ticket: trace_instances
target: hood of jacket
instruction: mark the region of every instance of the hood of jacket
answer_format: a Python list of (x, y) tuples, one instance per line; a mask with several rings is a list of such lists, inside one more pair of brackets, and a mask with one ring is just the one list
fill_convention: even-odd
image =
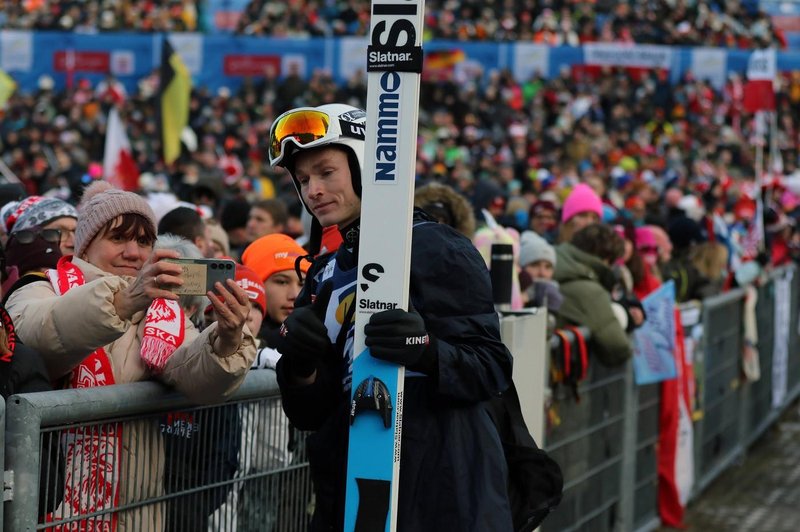
[(564, 243), (556, 246), (557, 261), (553, 279), (562, 284), (577, 280), (591, 280), (599, 283), (610, 292), (614, 288), (615, 280), (613, 272), (600, 258), (579, 249), (570, 243)]

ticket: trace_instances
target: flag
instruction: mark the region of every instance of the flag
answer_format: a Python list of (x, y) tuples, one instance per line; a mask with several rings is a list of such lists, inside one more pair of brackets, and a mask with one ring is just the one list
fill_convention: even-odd
[(438, 50), (427, 53), (425, 57), (425, 64), (426, 68), (437, 69), (451, 68), (457, 64), (463, 62), (466, 58), (465, 52), (460, 49), (453, 49), (451, 50)]
[(8, 101), (17, 88), (16, 82), (4, 70), (0, 69), (0, 109), (4, 109)]
[(423, 79), (433, 81), (446, 79), (452, 75), (456, 66), (465, 61), (466, 55), (464, 51), (459, 49), (441, 50), (430, 52), (425, 55), (425, 62), (423, 72)]
[(657, 449), (658, 489), (657, 503), (662, 524), (669, 527), (684, 528), (683, 520), (685, 508), (694, 485), (694, 440), (691, 410), (691, 397), (690, 392), (693, 369), (686, 356), (686, 344), (680, 311), (674, 309), (675, 327), (674, 359), (677, 372), (676, 378), (664, 381), (661, 385), (661, 399), (659, 417), (659, 437)]
[(174, 50), (166, 37), (163, 42), (160, 73), (160, 105), (163, 151), (163, 159), (167, 164), (171, 164), (179, 157), (181, 149), (181, 135), (188, 122), (191, 87), (191, 78), (188, 70), (178, 54)]
[(747, 76), (748, 80), (744, 87), (743, 107), (746, 111), (752, 113), (759, 111), (773, 111), (776, 107), (775, 94), (773, 84), (777, 71), (775, 50), (755, 50), (751, 55), (748, 61)]
[(129, 140), (123, 123), (116, 108), (111, 108), (108, 118), (104, 151), (103, 168), (103, 174), (104, 178), (118, 188), (129, 191), (138, 190), (139, 170), (133, 158)]

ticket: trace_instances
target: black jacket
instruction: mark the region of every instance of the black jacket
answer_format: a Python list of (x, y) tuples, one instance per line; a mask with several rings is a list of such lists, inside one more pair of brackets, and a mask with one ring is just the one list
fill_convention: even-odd
[[(414, 216), (410, 288), (410, 302), (424, 318), (429, 334), (437, 339), (437, 370), (433, 376), (407, 376), (405, 382), (398, 520), (398, 531), (414, 532), (450, 530), (491, 532), (512, 530), (511, 514), (506, 492), (507, 468), (497, 431), (486, 409), (486, 401), (506, 389), (511, 381), (512, 357), (500, 339), (498, 318), (493, 305), (489, 274), (481, 257), (470, 241), (448, 226), (430, 221), (420, 210)], [(293, 424), (301, 429), (315, 431), (308, 437), (308, 454), (317, 498), (312, 530), (326, 531), (342, 529), (348, 432), (349, 387), (341, 384), (347, 380), (348, 363), (342, 356), (342, 340), (337, 353), (317, 368), (317, 380), (309, 386), (291, 386), (288, 364), (282, 359), (278, 362), (277, 373), (285, 411)], [(340, 270), (355, 273), (356, 257), (343, 247), (334, 255), (317, 260), (310, 272), (297, 306), (307, 304), (326, 274), (326, 264), (335, 259)], [(339, 305), (352, 304), (353, 300), (343, 296)]]
[[(6, 332), (11, 353), (0, 354), (0, 390), (4, 400), (15, 394), (53, 391), (43, 360), (39, 352), (21, 343), (15, 335), (12, 321), (6, 310), (0, 306), (0, 320)], [(57, 433), (44, 442), (40, 458), (40, 469), (39, 516), (41, 517), (55, 509), (62, 502), (64, 487), (64, 459), (58, 443)]]

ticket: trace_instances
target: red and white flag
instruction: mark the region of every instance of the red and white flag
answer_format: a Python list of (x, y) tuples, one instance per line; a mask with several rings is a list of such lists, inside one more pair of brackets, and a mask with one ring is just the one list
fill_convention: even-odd
[(748, 80), (744, 88), (743, 106), (747, 112), (768, 111), (776, 110), (776, 101), (773, 83), (777, 73), (776, 60), (776, 54), (774, 49), (767, 50), (757, 50), (752, 53), (748, 61), (747, 76)]
[(680, 311), (675, 309), (676, 339), (674, 354), (678, 377), (661, 382), (661, 401), (659, 417), (658, 464), (658, 508), (663, 526), (674, 528), (686, 528), (683, 521), (685, 509), (694, 485), (694, 440), (692, 416), (693, 376), (693, 367), (686, 357), (686, 341)]
[(103, 167), (103, 177), (117, 188), (129, 191), (138, 191), (139, 170), (133, 158), (129, 139), (122, 121), (116, 108), (112, 108), (109, 113), (105, 141)]

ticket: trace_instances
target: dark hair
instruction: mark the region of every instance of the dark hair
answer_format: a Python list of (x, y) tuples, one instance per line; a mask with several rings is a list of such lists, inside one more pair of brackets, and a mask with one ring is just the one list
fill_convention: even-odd
[(533, 219), (539, 211), (548, 211), (552, 212), (556, 217), (558, 213), (558, 209), (556, 205), (552, 202), (547, 200), (538, 200), (532, 204), (529, 210), (529, 218)]
[[(151, 222), (143, 216), (135, 213), (125, 213), (109, 221), (104, 228), (98, 232), (94, 239), (107, 236), (113, 238), (119, 238), (129, 240), (141, 240), (146, 244), (150, 246), (154, 245), (157, 236)], [(115, 224), (118, 219), (119, 223)], [(91, 245), (91, 242), (86, 246)]]
[(235, 198), (226, 203), (222, 210), (220, 216), (220, 226), (227, 232), (236, 229), (246, 227), (250, 207), (250, 203), (243, 199), (239, 198)]
[(158, 225), (158, 235), (170, 233), (184, 238), (192, 242), (198, 237), (203, 237), (205, 233), (205, 223), (197, 212), (193, 209), (186, 207), (177, 207), (166, 214), (160, 221)]
[(285, 203), (279, 199), (272, 198), (257, 201), (252, 204), (251, 210), (256, 208), (265, 211), (271, 216), (273, 224), (276, 225), (285, 226), (288, 221), (289, 215), (288, 209)]
[(634, 249), (626, 264), (633, 280), (635, 286), (640, 284), (644, 280), (646, 272), (644, 260), (638, 250)]
[(578, 249), (607, 261), (609, 264), (614, 262), (624, 255), (624, 241), (611, 226), (604, 224), (591, 224), (577, 231), (569, 242)]

